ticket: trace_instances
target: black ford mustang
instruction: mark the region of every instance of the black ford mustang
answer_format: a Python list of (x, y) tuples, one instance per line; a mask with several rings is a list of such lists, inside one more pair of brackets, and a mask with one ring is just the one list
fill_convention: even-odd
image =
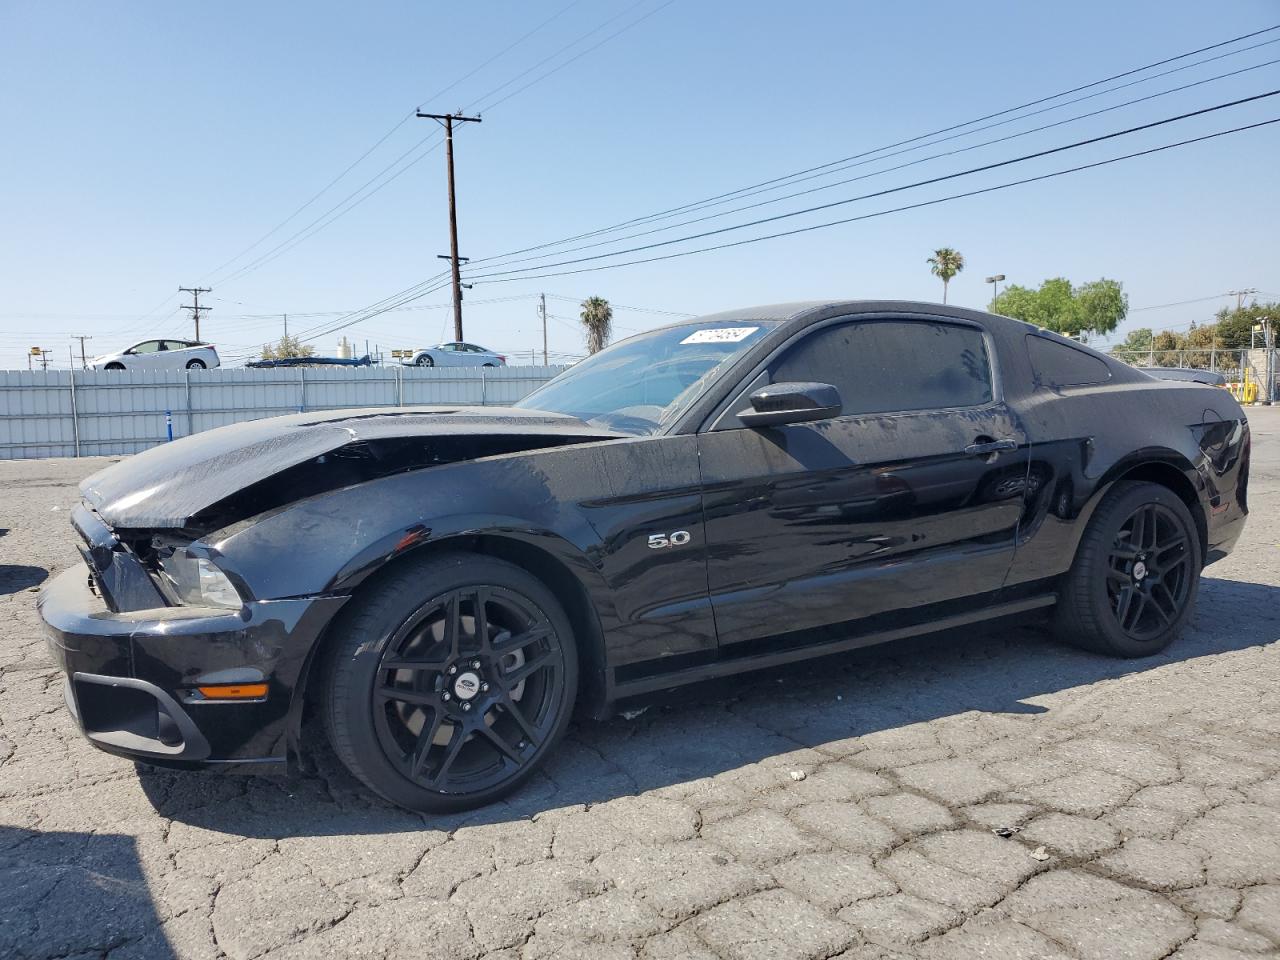
[(1201, 568), (1232, 549), (1246, 517), (1250, 431), (1240, 407), (1226, 391), (1154, 379), (1110, 358), (1016, 321), (957, 308), (901, 302), (824, 302), (755, 308), (712, 316), (638, 335), (582, 362), (513, 407), (368, 409), (279, 417), (222, 428), (149, 450), (86, 479), (73, 519), (87, 565), (56, 578), (39, 600), (52, 649), (67, 675), (67, 703), (88, 738), (103, 749), (160, 764), (242, 770), (282, 769), (299, 746), (303, 708), (319, 710), (338, 756), (370, 787), (402, 806), (435, 812), (485, 803), (518, 786), (550, 752), (576, 705), (601, 718), (621, 700), (685, 683), (1010, 614), (1045, 609), (1064, 638), (1114, 656), (1152, 655), (1174, 641), (1192, 611)]

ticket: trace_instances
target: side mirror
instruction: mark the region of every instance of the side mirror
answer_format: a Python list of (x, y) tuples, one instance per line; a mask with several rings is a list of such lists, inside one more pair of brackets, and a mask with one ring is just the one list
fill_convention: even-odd
[(842, 402), (837, 388), (829, 384), (810, 382), (784, 382), (766, 386), (753, 391), (748, 397), (753, 409), (739, 412), (738, 419), (747, 427), (760, 427), (823, 420), (838, 416), (842, 409)]

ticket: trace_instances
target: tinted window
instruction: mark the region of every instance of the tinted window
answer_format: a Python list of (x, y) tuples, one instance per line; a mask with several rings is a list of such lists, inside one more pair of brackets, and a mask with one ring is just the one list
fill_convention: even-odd
[(806, 336), (773, 364), (771, 381), (813, 381), (832, 384), (839, 389), (845, 415), (982, 405), (993, 400), (990, 364), (982, 331), (972, 327), (926, 322), (876, 321), (844, 324), (820, 330)]
[(1102, 383), (1110, 379), (1110, 370), (1105, 362), (1087, 352), (1048, 338), (1033, 335), (1026, 338), (1028, 352), (1037, 383), (1051, 388)]
[(696, 321), (639, 334), (586, 358), (517, 403), (517, 407), (569, 414), (587, 422), (638, 435), (648, 435), (679, 417), (727, 368), (777, 326), (777, 321)]
[(153, 340), (140, 343), (131, 348), (132, 353), (148, 353), (155, 352), (161, 348), (161, 342)]

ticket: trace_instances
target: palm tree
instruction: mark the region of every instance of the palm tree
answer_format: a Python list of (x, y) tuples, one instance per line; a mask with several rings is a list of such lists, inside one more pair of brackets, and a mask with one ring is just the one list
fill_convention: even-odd
[(964, 259), (962, 254), (951, 248), (944, 248), (936, 249), (933, 256), (927, 259), (933, 274), (942, 279), (944, 286), (943, 304), (947, 303), (947, 295), (948, 285), (951, 279), (964, 269)]
[(612, 309), (608, 301), (601, 297), (593, 296), (582, 302), (581, 318), (586, 334), (586, 344), (590, 354), (598, 353), (606, 346), (611, 336), (612, 318)]

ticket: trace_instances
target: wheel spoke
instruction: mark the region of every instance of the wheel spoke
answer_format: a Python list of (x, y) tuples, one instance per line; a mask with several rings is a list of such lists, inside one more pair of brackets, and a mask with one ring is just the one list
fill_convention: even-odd
[(1183, 554), (1175, 554), (1172, 558), (1166, 559), (1171, 552), (1177, 550), (1185, 550), (1186, 538), (1181, 536), (1156, 547), (1152, 557), (1156, 566), (1161, 568), (1169, 564), (1177, 564), (1182, 558)]
[(1136, 603), (1130, 605), (1129, 612), (1129, 617), (1131, 622), (1121, 621), (1122, 627), (1129, 631), (1134, 630), (1140, 621), (1146, 607), (1148, 601), (1146, 596), (1135, 589), (1132, 593), (1136, 599)]
[(450, 739), (445, 748), (445, 754), (435, 771), (428, 776), (425, 781), (428, 786), (435, 787), (443, 782), (457, 757), (467, 737), (467, 732), (462, 724), (455, 723)]
[[(1166, 584), (1162, 582), (1154, 585), (1152, 589), (1152, 599), (1153, 605), (1166, 623), (1171, 623), (1178, 613), (1178, 605), (1174, 596)], [(1163, 594), (1163, 602), (1159, 594)]]
[(1136, 512), (1133, 516), (1130, 531), (1130, 542), (1134, 550), (1140, 553), (1143, 549), (1145, 544), (1145, 534), (1147, 514), (1147, 510), (1143, 509)]
[(554, 657), (552, 651), (541, 651), (531, 657), (527, 657), (524, 663), (508, 672), (501, 674), (501, 680), (505, 687), (509, 690), (539, 670), (553, 662)]
[(427, 671), (439, 672), (445, 664), (445, 659), (421, 660), (386, 659), (380, 665), (379, 669), (391, 671), (412, 671), (416, 672)]
[(461, 628), (460, 617), (460, 594), (456, 591), (449, 595), (445, 605), (446, 609), (444, 639), (447, 651), (447, 657), (451, 659), (459, 656)]
[(523, 765), (524, 756), (498, 732), (487, 724), (482, 722), (477, 726), (477, 732), (484, 737), (506, 758), (518, 765)]
[(434, 692), (423, 692), (387, 685), (380, 685), (375, 692), (381, 698), (395, 700), (409, 704), (432, 707), (438, 706), (440, 696)]
[(513, 634), (493, 645), (494, 653), (508, 654), (522, 649), (535, 642), (551, 636), (550, 626), (538, 625), (518, 634)]
[(417, 740), (411, 759), (410, 777), (416, 778), (420, 775), (430, 753), (444, 717), (443, 711), (437, 708), (433, 712), (429, 721), (425, 722)]
[(500, 705), (505, 713), (509, 714), (521, 728), (525, 737), (532, 746), (538, 746), (539, 736), (536, 730), (526, 717), (519, 704), (509, 698), (503, 699)]
[(480, 651), (485, 652), (490, 651), (489, 627), (486, 609), (490, 592), (484, 588), (478, 588), (475, 593), (473, 602), (474, 610), (474, 623), (475, 637)]
[(1131, 584), (1126, 584), (1119, 592), (1118, 602), (1116, 610), (1116, 616), (1122, 627), (1125, 627), (1126, 620), (1133, 598), (1135, 591)]

